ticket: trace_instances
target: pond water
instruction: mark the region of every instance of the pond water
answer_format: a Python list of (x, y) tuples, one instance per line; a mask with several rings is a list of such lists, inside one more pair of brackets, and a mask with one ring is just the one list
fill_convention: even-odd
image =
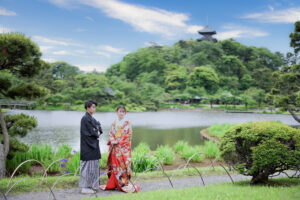
[[(161, 111), (157, 112), (128, 113), (127, 118), (132, 122), (133, 128), (133, 134), (132, 149), (141, 142), (147, 143), (153, 151), (159, 145), (168, 145), (172, 146), (179, 140), (187, 140), (191, 146), (204, 143), (200, 136), (200, 130), (209, 126), (215, 123), (240, 123), (250, 121), (275, 120), (280, 121), (288, 125), (295, 126), (300, 126), (290, 115), (274, 114), (235, 113), (209, 112), (197, 112), (175, 111)], [(69, 144), (74, 150), (79, 150), (80, 144), (80, 121), (85, 112), (79, 111), (49, 111), (15, 110), (8, 110), (8, 114), (24, 113), (36, 117), (38, 122), (38, 126), (27, 134), (28, 135), (20, 140), (28, 144), (50, 144), (56, 147), (62, 144)], [(104, 133), (100, 138), (100, 147), (102, 152), (106, 152), (108, 149), (106, 144), (108, 139), (108, 133), (111, 124), (116, 117), (116, 113), (107, 112), (105, 113), (95, 113), (94, 116), (102, 125)]]

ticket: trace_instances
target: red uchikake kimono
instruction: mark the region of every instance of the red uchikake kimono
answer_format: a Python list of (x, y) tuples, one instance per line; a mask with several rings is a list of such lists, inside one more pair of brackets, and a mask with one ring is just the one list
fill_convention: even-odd
[(136, 192), (139, 190), (139, 186), (133, 185), (129, 181), (131, 177), (131, 149), (132, 129), (130, 121), (124, 119), (120, 121), (117, 118), (113, 123), (110, 130), (108, 143), (109, 147), (109, 153), (107, 163), (108, 176), (109, 178), (107, 185), (101, 185), (100, 188), (104, 190), (113, 190), (117, 188), (121, 191), (128, 193), (129, 192)]

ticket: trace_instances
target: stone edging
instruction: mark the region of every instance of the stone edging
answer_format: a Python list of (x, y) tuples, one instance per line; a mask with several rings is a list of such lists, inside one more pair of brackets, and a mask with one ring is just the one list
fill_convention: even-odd
[(220, 142), (219, 138), (212, 136), (210, 134), (208, 129), (204, 129), (200, 131), (200, 136), (208, 140), (211, 140), (219, 144)]

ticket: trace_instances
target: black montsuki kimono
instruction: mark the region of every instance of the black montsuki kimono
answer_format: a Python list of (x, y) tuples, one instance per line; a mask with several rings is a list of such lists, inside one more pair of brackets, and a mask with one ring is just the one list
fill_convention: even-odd
[(80, 160), (85, 161), (101, 159), (101, 156), (99, 144), (99, 136), (98, 131), (101, 135), (103, 133), (102, 130), (100, 122), (99, 122), (95, 119), (94, 119), (87, 111), (81, 120), (80, 135)]

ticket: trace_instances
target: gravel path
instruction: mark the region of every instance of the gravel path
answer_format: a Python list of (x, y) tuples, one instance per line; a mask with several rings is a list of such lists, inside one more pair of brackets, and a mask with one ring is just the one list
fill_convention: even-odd
[[(54, 190), (54, 195), (57, 200), (78, 200), (89, 197), (113, 195), (118, 194), (126, 194), (117, 190), (113, 191), (106, 191), (98, 190), (97, 193), (92, 195), (86, 194), (85, 195), (80, 193), (80, 188), (73, 188), (69, 189), (60, 189)], [(170, 189), (172, 188), (169, 181), (166, 179), (161, 179), (159, 180), (140, 181), (136, 183), (140, 186), (140, 192), (152, 191), (157, 190)], [(55, 199), (50, 194), (49, 190), (48, 192), (43, 192), (27, 193), (20, 195), (8, 196), (8, 200), (40, 200)], [(189, 177), (187, 178), (180, 178), (172, 180), (174, 188), (180, 188), (198, 186), (204, 186), (200, 178), (201, 177)], [(203, 179), (206, 185), (222, 183), (227, 182), (231, 182), (229, 176), (225, 175), (219, 175), (217, 176), (204, 176)], [(252, 177), (240, 175), (231, 175), (234, 181), (248, 180)], [(277, 177), (286, 177), (283, 174)]]
[[(126, 194), (118, 191), (104, 191), (98, 190), (96, 194), (92, 195), (85, 195), (80, 193), (80, 188), (72, 188), (70, 189), (58, 189), (53, 191), (56, 199), (59, 200), (80, 200), (80, 199), (94, 196), (102, 196), (118, 194)], [(140, 186), (140, 192), (150, 191), (157, 190), (170, 189), (172, 188), (169, 181), (167, 179), (158, 180), (140, 181), (136, 183)], [(50, 192), (49, 191), (45, 192), (26, 193), (21, 195), (8, 196), (8, 200), (42, 200), (53, 199), (52, 195), (49, 196)], [(187, 178), (183, 178), (173, 179), (172, 181), (174, 188), (180, 188), (196, 186), (204, 186), (200, 178), (201, 177), (191, 177)], [(231, 182), (230, 178), (226, 175), (219, 176), (204, 176), (203, 178), (206, 185), (210, 184), (214, 184), (226, 182)], [(245, 180), (251, 178), (246, 176), (238, 175), (232, 175), (233, 180), (236, 181)]]

